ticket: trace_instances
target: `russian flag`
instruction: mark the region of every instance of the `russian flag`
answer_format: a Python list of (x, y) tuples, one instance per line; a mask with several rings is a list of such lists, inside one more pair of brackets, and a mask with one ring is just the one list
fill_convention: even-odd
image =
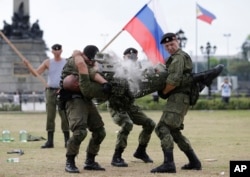
[(214, 19), (216, 19), (216, 16), (210, 12), (199, 5), (197, 3), (197, 19), (199, 19), (210, 24), (211, 24)]
[(155, 64), (160, 63), (164, 63), (166, 58), (170, 55), (165, 51), (164, 47), (160, 44), (161, 37), (163, 36), (165, 30), (167, 29), (165, 23), (164, 19), (161, 14), (159, 8), (161, 7), (157, 4), (157, 0), (151, 0), (151, 1), (142, 7), (142, 9), (127, 23), (123, 29), (130, 33), (133, 37), (139, 44), (142, 48), (149, 59), (150, 60)]

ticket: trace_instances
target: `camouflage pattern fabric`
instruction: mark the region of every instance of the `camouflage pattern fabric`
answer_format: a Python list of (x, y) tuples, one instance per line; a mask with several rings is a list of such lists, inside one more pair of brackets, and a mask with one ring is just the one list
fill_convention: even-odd
[[(79, 75), (79, 84), (81, 93), (70, 93), (67, 95), (72, 97), (65, 101), (65, 109), (69, 123), (70, 130), (74, 133), (70, 138), (67, 143), (67, 150), (66, 155), (77, 155), (79, 152), (81, 142), (86, 138), (87, 134), (87, 128), (92, 134), (92, 135), (88, 145), (87, 152), (93, 154), (97, 154), (99, 150), (101, 142), (102, 142), (106, 135), (105, 129), (104, 128), (104, 124), (100, 115), (96, 107), (93, 103), (91, 99), (95, 97), (105, 99), (107, 98), (107, 94), (104, 94), (102, 90), (102, 85), (91, 81), (95, 74), (94, 71), (88, 70), (94, 74), (83, 74)], [(78, 75), (78, 71), (73, 58), (69, 58), (63, 69), (62, 74), (62, 79), (66, 77), (66, 76), (70, 74), (74, 74)]]
[(170, 95), (167, 100), (167, 102), (163, 110), (163, 113), (159, 122), (156, 127), (155, 131), (158, 137), (160, 138), (161, 142), (162, 149), (167, 151), (174, 149), (174, 142), (178, 143), (178, 147), (183, 151), (191, 150), (191, 146), (187, 138), (181, 134), (181, 131), (184, 127), (184, 118), (189, 108), (190, 100), (189, 96), (191, 87), (187, 87), (187, 86), (180, 83), (185, 82), (185, 79), (191, 79), (185, 76), (185, 74), (188, 73), (191, 75), (192, 67), (192, 61), (190, 57), (186, 53), (179, 49), (176, 53), (169, 58), (166, 63), (166, 67), (168, 71), (168, 76), (166, 80), (167, 84), (175, 85), (176, 87)]
[[(55, 89), (46, 89), (46, 105), (47, 117), (46, 130), (52, 132), (56, 131), (55, 130), (55, 121), (58, 104), (57, 97), (57, 90)], [(65, 114), (64, 110), (62, 110), (59, 108), (58, 107), (58, 112), (61, 119), (61, 130), (64, 131), (69, 131), (69, 128), (68, 121)]]

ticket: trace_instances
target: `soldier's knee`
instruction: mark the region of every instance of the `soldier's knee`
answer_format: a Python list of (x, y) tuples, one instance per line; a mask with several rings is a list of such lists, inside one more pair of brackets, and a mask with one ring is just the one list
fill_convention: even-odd
[(99, 144), (97, 145), (101, 144), (101, 143), (104, 139), (106, 136), (106, 132), (104, 127), (102, 127), (95, 129), (93, 132), (94, 135), (93, 136), (95, 144)]
[(163, 125), (159, 125), (155, 128), (155, 132), (157, 136), (161, 139), (163, 139), (164, 136), (171, 133), (170, 132), (170, 131), (168, 127), (162, 124)]
[(128, 135), (133, 128), (133, 122), (131, 121), (127, 121), (123, 123), (125, 124), (122, 125), (122, 128), (121, 132), (124, 134)]
[(76, 144), (80, 144), (85, 138), (87, 135), (87, 130), (77, 130), (73, 132), (73, 134), (74, 140)]
[(150, 119), (147, 120), (145, 125), (143, 125), (143, 129), (149, 133), (153, 133), (152, 132), (154, 129), (156, 125), (154, 121)]

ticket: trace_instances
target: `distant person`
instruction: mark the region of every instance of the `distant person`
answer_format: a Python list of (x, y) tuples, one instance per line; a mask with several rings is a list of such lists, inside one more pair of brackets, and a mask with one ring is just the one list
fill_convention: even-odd
[(16, 92), (13, 96), (13, 101), (14, 105), (19, 105), (20, 103), (20, 96), (18, 92)]
[(232, 84), (231, 83), (228, 78), (225, 78), (223, 82), (221, 84), (221, 92), (222, 102), (227, 103), (229, 103), (231, 95)]
[[(57, 109), (58, 107), (58, 112), (61, 118), (61, 128), (64, 134), (64, 139), (65, 143), (64, 146), (66, 147), (68, 139), (69, 139), (69, 126), (65, 111), (60, 109), (58, 106), (57, 97), (57, 93), (59, 89), (60, 78), (62, 70), (67, 60), (61, 57), (62, 51), (62, 45), (58, 44), (54, 44), (51, 48), (52, 49), (52, 53), (54, 56), (53, 58), (44, 60), (43, 62), (36, 70), (38, 74), (41, 74), (48, 70), (48, 79), (47, 84), (48, 86), (45, 93), (46, 95), (46, 109), (47, 117), (46, 126), (47, 134), (48, 138), (46, 143), (40, 147), (43, 148), (53, 148), (54, 146), (55, 121)], [(34, 74), (32, 70), (31, 72), (35, 77), (35, 72)], [(27, 65), (27, 61), (25, 61), (26, 66)]]
[[(141, 110), (138, 106), (134, 104), (134, 100), (130, 100), (128, 105), (126, 105), (126, 110), (120, 107), (115, 104), (116, 100), (109, 100), (109, 107), (110, 113), (114, 122), (121, 127), (120, 131), (118, 132), (117, 137), (114, 154), (112, 158), (111, 165), (118, 167), (127, 167), (128, 165), (122, 157), (122, 154), (127, 146), (128, 134), (129, 136), (134, 124), (143, 127), (138, 139), (140, 141), (136, 150), (133, 155), (136, 158), (141, 160), (146, 163), (153, 163), (153, 161), (146, 152), (146, 149), (150, 140), (153, 131), (155, 127), (155, 122), (141, 111)], [(129, 60), (133, 62), (139, 69), (139, 65), (137, 60), (138, 58), (138, 51), (133, 48), (128, 48), (124, 51), (123, 56), (124, 60)]]
[(152, 95), (153, 101), (158, 103), (159, 101), (159, 97), (158, 92), (153, 92)]

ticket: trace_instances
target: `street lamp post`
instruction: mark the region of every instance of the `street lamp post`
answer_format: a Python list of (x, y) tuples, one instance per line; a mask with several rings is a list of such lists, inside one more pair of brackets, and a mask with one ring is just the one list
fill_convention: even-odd
[(185, 32), (180, 29), (177, 33), (176, 31), (176, 36), (178, 41), (179, 41), (180, 48), (185, 48), (185, 47), (187, 40), (187, 39), (184, 34), (184, 33)]
[[(201, 53), (207, 56), (207, 68), (209, 71), (210, 67), (210, 56), (211, 54), (215, 54), (216, 50), (217, 47), (215, 46), (211, 46), (211, 45), (208, 41), (205, 48), (202, 46), (200, 47)], [(208, 86), (208, 98), (211, 98), (211, 86), (212, 85)]]
[(231, 37), (231, 34), (229, 33), (225, 34), (224, 33), (224, 37), (226, 37), (227, 41), (227, 64), (226, 62), (227, 68), (227, 73), (229, 76), (229, 69), (228, 71), (229, 65), (229, 37)]

